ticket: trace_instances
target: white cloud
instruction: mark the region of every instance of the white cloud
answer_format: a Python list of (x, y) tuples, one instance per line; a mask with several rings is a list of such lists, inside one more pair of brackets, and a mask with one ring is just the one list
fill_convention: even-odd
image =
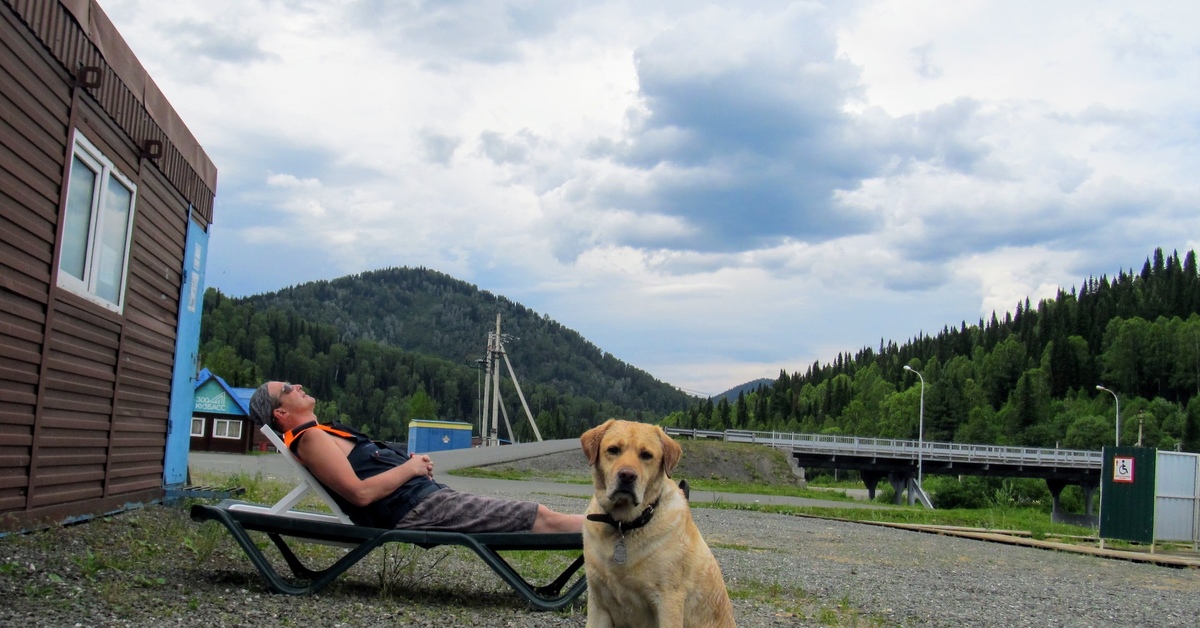
[[(392, 265), (432, 267), (514, 299), (577, 329), (603, 349), (682, 387), (713, 392), (890, 339), (898, 341), (992, 312), (1140, 263), (1154, 248), (1193, 249), (1200, 224), (1195, 166), (1200, 156), (1200, 3), (871, 0), (849, 3), (754, 1), (722, 5), (661, 1), (446, 3), (102, 0), (103, 7), (221, 171), (209, 264), (210, 282), (235, 295)], [(304, 255), (283, 255), (275, 246), (300, 236), (313, 243)]]

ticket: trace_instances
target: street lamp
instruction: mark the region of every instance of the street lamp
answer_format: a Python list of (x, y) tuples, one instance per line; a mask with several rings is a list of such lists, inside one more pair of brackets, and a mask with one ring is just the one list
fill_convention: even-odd
[(904, 365), (902, 369), (915, 373), (919, 378), (921, 382), (919, 417), (918, 452), (918, 486), (920, 486), (922, 481), (923, 459), (922, 453), (923, 449), (923, 421), (924, 391), (925, 383), (922, 374), (908, 365)]
[(1115, 402), (1115, 411), (1116, 419), (1115, 417), (1116, 437), (1116, 446), (1119, 446), (1120, 430), (1119, 396), (1115, 392), (1100, 385), (1097, 385), (1095, 389), (1107, 392), (1113, 395)]

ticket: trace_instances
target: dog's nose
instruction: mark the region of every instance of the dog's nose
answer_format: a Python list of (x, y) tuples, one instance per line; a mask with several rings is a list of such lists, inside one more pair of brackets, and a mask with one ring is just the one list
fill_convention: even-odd
[(618, 481), (622, 484), (632, 484), (636, 482), (638, 478), (637, 472), (629, 468), (623, 468), (618, 471), (617, 475)]

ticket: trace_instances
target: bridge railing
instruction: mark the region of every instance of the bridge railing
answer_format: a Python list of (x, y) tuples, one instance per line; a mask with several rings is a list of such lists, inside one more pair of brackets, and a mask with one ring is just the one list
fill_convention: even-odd
[(718, 438), (732, 442), (742, 442), (768, 445), (794, 452), (840, 455), (879, 456), (917, 460), (919, 451), (921, 459), (932, 461), (1006, 464), (1085, 468), (1100, 468), (1102, 464), (1102, 453), (1098, 451), (967, 444), (930, 441), (919, 443), (915, 440), (872, 438), (839, 435), (805, 434), (735, 430), (716, 431), (679, 428), (666, 428), (667, 434), (690, 436), (694, 438)]

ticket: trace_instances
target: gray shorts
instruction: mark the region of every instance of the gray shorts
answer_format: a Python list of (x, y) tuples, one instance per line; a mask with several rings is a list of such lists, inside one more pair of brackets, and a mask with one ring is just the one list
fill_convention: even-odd
[(474, 533), (487, 532), (525, 532), (530, 531), (537, 516), (538, 503), (494, 498), (458, 492), (448, 488), (443, 488), (427, 496), (396, 524), (396, 528)]

